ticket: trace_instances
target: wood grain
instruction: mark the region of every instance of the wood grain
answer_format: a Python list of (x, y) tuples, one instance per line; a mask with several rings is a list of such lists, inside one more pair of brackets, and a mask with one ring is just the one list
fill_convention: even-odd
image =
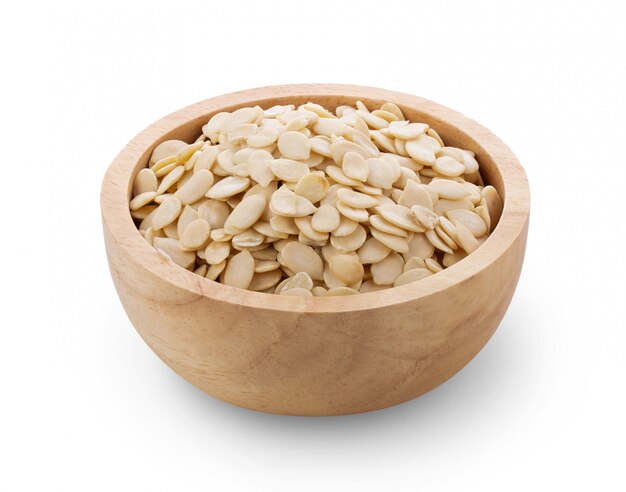
[[(513, 295), (523, 263), (529, 219), (530, 194), (525, 173), (510, 149), (486, 128), (452, 110), (422, 98), (376, 88), (347, 85), (308, 84), (267, 87), (233, 93), (199, 102), (165, 117), (136, 136), (115, 159), (103, 180), (101, 197), (102, 219), (109, 266), (119, 297), (133, 325), (156, 354), (178, 374), (207, 393), (234, 404), (261, 411), (297, 415), (337, 415), (375, 410), (410, 400), (441, 384), (465, 366), (484, 346), (501, 321)], [(505, 201), (502, 219), (489, 239), (467, 258), (440, 273), (412, 284), (358, 296), (315, 298), (284, 297), (245, 291), (210, 281), (176, 266), (161, 256), (140, 236), (129, 214), (128, 205), (133, 178), (146, 163), (153, 148), (162, 141), (175, 138), (192, 141), (211, 114), (257, 104), (267, 107), (277, 104), (316, 102), (332, 109), (341, 104), (352, 104), (359, 99), (372, 109), (387, 101), (396, 103), (409, 119), (423, 121), (437, 130), (447, 144), (475, 150), (486, 182), (495, 186)]]

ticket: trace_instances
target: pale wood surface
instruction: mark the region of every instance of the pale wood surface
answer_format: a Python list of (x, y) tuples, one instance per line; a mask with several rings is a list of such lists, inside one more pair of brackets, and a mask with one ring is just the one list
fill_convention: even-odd
[[(113, 161), (103, 181), (101, 199), (103, 227), (110, 269), (120, 299), (132, 323), (153, 351), (182, 377), (210, 394), (234, 404), (261, 411), (299, 415), (336, 415), (379, 409), (409, 400), (441, 384), (465, 366), (488, 341), (503, 317), (513, 295), (523, 263), (529, 217), (530, 195), (525, 173), (510, 149), (484, 127), (452, 110), (422, 98), (376, 88), (347, 85), (310, 84), (267, 87), (238, 92), (202, 101), (163, 118), (135, 137)], [(318, 298), (284, 297), (246, 291), (215, 283), (185, 270), (164, 259), (140, 236), (129, 214), (128, 205), (132, 181), (159, 141), (175, 138), (190, 141), (199, 135), (201, 127), (213, 113), (249, 105), (299, 104), (310, 100), (331, 108), (359, 99), (372, 109), (387, 101), (397, 103), (409, 119), (424, 121), (437, 130), (447, 144), (475, 150), (486, 181), (496, 187), (504, 200), (504, 211), (497, 229), (475, 253), (444, 271), (413, 284), (357, 296)]]

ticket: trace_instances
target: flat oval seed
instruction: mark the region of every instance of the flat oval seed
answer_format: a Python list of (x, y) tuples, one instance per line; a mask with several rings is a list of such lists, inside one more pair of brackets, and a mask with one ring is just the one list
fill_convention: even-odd
[(197, 213), (199, 218), (202, 218), (207, 221), (212, 229), (218, 229), (223, 228), (226, 221), (231, 212), (230, 206), (224, 202), (212, 199), (206, 201), (198, 208)]
[(364, 243), (367, 237), (365, 229), (358, 224), (354, 231), (348, 235), (339, 237), (333, 234), (330, 237), (330, 242), (333, 247), (340, 252), (350, 252), (358, 250)]
[(329, 187), (329, 183), (323, 174), (315, 172), (313, 173), (307, 173), (300, 178), (294, 190), (295, 194), (306, 198), (312, 203), (316, 203), (323, 199), (326, 195)]
[(310, 239), (317, 242), (324, 242), (328, 240), (328, 233), (315, 230), (312, 226), (312, 217), (308, 216), (300, 217), (294, 218), (294, 221), (301, 233), (302, 233)]
[(412, 269), (419, 268), (427, 268), (426, 262), (421, 258), (419, 257), (412, 257), (407, 260), (405, 260), (406, 262), (403, 269), (403, 272), (405, 272)]
[(393, 287), (396, 287), (420, 280), (434, 274), (425, 268), (415, 268), (407, 271), (401, 274), (396, 280)]
[(353, 208), (341, 202), (337, 202), (336, 206), (338, 211), (344, 216), (351, 220), (358, 222), (367, 222), (369, 215), (366, 209), (359, 209)]
[(147, 192), (152, 192), (157, 191), (158, 182), (156, 176), (152, 170), (147, 168), (143, 168), (145, 169), (140, 170), (135, 178), (133, 186), (133, 196), (137, 196)]
[(279, 216), (281, 215), (276, 215), (270, 218), (270, 224), (273, 229), (280, 233), (287, 234), (292, 234), (296, 235), (299, 234), (299, 230), (295, 223), (293, 218), (289, 217)]
[(465, 198), (460, 200), (453, 200), (441, 199), (436, 202), (433, 208), (435, 213), (439, 215), (444, 215), (448, 210), (461, 209), (472, 211), (474, 208), (470, 201)]
[(244, 177), (234, 176), (228, 176), (223, 179), (210, 188), (206, 193), (206, 197), (224, 201), (233, 196), (246, 190), (250, 185), (250, 179)]
[(367, 264), (378, 263), (387, 257), (392, 250), (373, 237), (369, 237), (357, 252), (359, 260), (362, 264)]
[(248, 229), (259, 219), (265, 210), (266, 200), (264, 194), (255, 194), (245, 198), (237, 205), (229, 216), (224, 225), (224, 229), (229, 233), (236, 234)]
[(472, 211), (461, 209), (454, 209), (452, 210), (447, 210), (445, 214), (455, 225), (462, 224), (468, 229), (470, 230), (474, 237), (480, 237), (484, 235), (488, 232), (487, 226), (480, 216)]
[(265, 236), (258, 232), (253, 229), (249, 229), (245, 231), (235, 235), (232, 238), (231, 243), (234, 248), (240, 250), (244, 249), (255, 248), (263, 244), (265, 240)]
[(279, 295), (289, 296), (308, 297), (313, 297), (313, 294), (309, 290), (302, 288), (292, 288), (287, 290), (283, 289)]
[(163, 252), (176, 264), (186, 269), (192, 268), (195, 262), (196, 256), (194, 252), (188, 252), (182, 251), (179, 247), (179, 240), (169, 238), (153, 237), (153, 244), (155, 248)]
[(461, 163), (450, 157), (446, 156), (441, 156), (443, 157), (438, 157), (432, 167), (433, 170), (440, 174), (444, 176), (455, 177), (462, 175), (465, 171), (465, 166)]
[(285, 131), (278, 139), (278, 148), (281, 154), (288, 159), (301, 160), (309, 159), (311, 146), (307, 137), (298, 131)]
[(154, 213), (152, 220), (152, 230), (157, 231), (170, 224), (177, 219), (181, 211), (182, 205), (179, 199), (174, 196), (171, 196), (161, 203)]
[(408, 208), (398, 205), (384, 205), (376, 208), (376, 211), (387, 221), (401, 228), (415, 232), (424, 232), (424, 227), (420, 224), (417, 221)]
[(269, 127), (264, 127), (255, 134), (251, 135), (247, 138), (247, 144), (252, 147), (259, 148), (267, 147), (277, 141), (279, 136), (279, 132), (275, 128)]
[(371, 157), (368, 151), (359, 145), (355, 143), (344, 140), (338, 140), (330, 144), (331, 155), (333, 159), (337, 165), (341, 166), (345, 155), (349, 152), (354, 152), (360, 155), (365, 159)]
[(248, 288), (254, 275), (255, 261), (249, 251), (245, 250), (230, 258), (222, 275), (222, 283), (227, 285), (244, 289)]
[(356, 152), (347, 152), (343, 157), (342, 166), (341, 168), (343, 172), (347, 177), (363, 182), (367, 180), (369, 172), (369, 167), (364, 157)]
[(150, 203), (156, 196), (156, 192), (152, 191), (148, 191), (134, 197), (130, 202), (129, 206), (131, 211), (136, 211)]
[(213, 174), (209, 171), (204, 169), (200, 169), (192, 175), (192, 176), (182, 187), (178, 189), (174, 195), (179, 199), (182, 204), (189, 204), (199, 200), (207, 193), (213, 184), (214, 180)]
[(430, 182), (428, 186), (436, 191), (439, 197), (444, 199), (457, 200), (464, 198), (470, 194), (469, 189), (461, 183), (452, 180), (444, 179), (435, 179)]
[(356, 282), (362, 281), (364, 274), (364, 270), (363, 266), (358, 259), (351, 255), (341, 254), (331, 256), (329, 263), (329, 267), (335, 276), (347, 284), (352, 284)]
[(323, 262), (319, 255), (309, 246), (304, 245), (294, 241), (285, 246), (280, 253), (282, 263), (293, 272), (307, 272), (311, 278), (315, 280), (323, 280)]
[(372, 265), (370, 270), (372, 274), (372, 280), (378, 285), (392, 285), (403, 272), (404, 262), (403, 258), (398, 253), (391, 253), (381, 261)]
[(456, 224), (456, 240), (460, 247), (468, 253), (471, 253), (477, 249), (480, 245), (471, 231), (460, 222)]
[(216, 264), (209, 265), (209, 267), (205, 275), (205, 278), (215, 281), (223, 271), (225, 269), (226, 265), (226, 261), (225, 260), (221, 262)]
[(340, 221), (340, 215), (336, 208), (330, 205), (323, 205), (312, 215), (311, 226), (318, 232), (326, 233), (334, 231), (339, 227)]
[(275, 176), (284, 181), (291, 182), (297, 182), (304, 176), (309, 173), (309, 167), (304, 163), (289, 159), (277, 159), (271, 162), (271, 169)]
[(336, 195), (340, 202), (353, 208), (360, 209), (372, 208), (378, 205), (378, 200), (375, 198), (369, 195), (353, 191), (347, 188), (337, 189)]
[(185, 172), (184, 166), (180, 165), (176, 167), (165, 176), (163, 178), (157, 189), (157, 194), (162, 194), (164, 193), (175, 184), (178, 182)]
[[(405, 146), (406, 151), (410, 157), (420, 164), (431, 167), (435, 164), (436, 160), (435, 153), (431, 149), (426, 146), (418, 139), (406, 141)], [(400, 141), (401, 140), (396, 140), (396, 143)]]
[(340, 214), (340, 222), (338, 226), (334, 232), (333, 230), (333, 235), (337, 237), (342, 237), (347, 236), (353, 233), (357, 227), (358, 227), (359, 223), (348, 218)]
[(280, 262), (273, 260), (260, 260), (255, 257), (255, 273), (263, 273), (275, 270), (280, 268)]
[(247, 289), (259, 292), (274, 287), (280, 280), (282, 276), (282, 271), (278, 269), (274, 269), (274, 270), (257, 273), (255, 273), (250, 284)]
[(221, 242), (213, 241), (206, 247), (205, 252), (205, 258), (206, 262), (210, 265), (216, 265), (226, 260), (230, 254), (231, 246), (229, 242)]
[(385, 233), (402, 237), (408, 237), (408, 232), (404, 229), (399, 227), (389, 222), (380, 215), (372, 214), (369, 219), (371, 226)]
[(308, 273), (304, 272), (299, 272), (286, 279), (277, 286), (277, 293), (281, 293), (279, 289), (285, 289), (302, 288), (310, 291), (313, 287), (313, 281)]
[(168, 157), (175, 157), (179, 150), (187, 146), (187, 143), (179, 140), (168, 140), (159, 144), (153, 151), (149, 163), (150, 167), (153, 167), (155, 163), (164, 159)]
[(363, 184), (359, 181), (345, 175), (341, 168), (337, 166), (330, 165), (326, 167), (325, 171), (328, 176), (336, 182), (342, 185), (347, 186), (359, 186)]
[(425, 232), (425, 236), (434, 247), (446, 253), (453, 253), (453, 249), (446, 244), (434, 230), (428, 230)]
[(180, 240), (182, 247), (189, 250), (196, 250), (206, 246), (210, 236), (210, 226), (204, 219), (196, 219), (185, 228)]
[(437, 224), (439, 216), (429, 209), (420, 205), (415, 205), (410, 209), (411, 213), (416, 220), (421, 225), (426, 229), (433, 229)]
[(416, 233), (410, 240), (408, 244), (409, 249), (403, 256), (406, 262), (413, 257), (418, 257), (424, 260), (427, 258), (431, 257), (434, 253), (435, 248), (426, 237), (424, 234)]
[(374, 187), (385, 189), (390, 189), (397, 178), (397, 177), (391, 163), (387, 159), (373, 157), (366, 160), (369, 169), (367, 181), (368, 184)]
[(503, 208), (503, 204), (501, 199), (498, 194), (497, 190), (493, 186), (489, 185), (482, 189), (481, 193), (485, 201), (486, 206), (489, 213), (490, 221), (490, 228), (491, 232), (495, 228), (499, 221), (502, 214)]
[(409, 248), (407, 239), (397, 236), (380, 231), (374, 228), (370, 228), (370, 231), (373, 237), (389, 248), (399, 253), (404, 253), (408, 252)]
[(360, 292), (356, 290), (348, 287), (339, 286), (339, 287), (332, 288), (325, 292), (322, 296), (326, 297), (341, 296), (350, 295), (354, 295)]

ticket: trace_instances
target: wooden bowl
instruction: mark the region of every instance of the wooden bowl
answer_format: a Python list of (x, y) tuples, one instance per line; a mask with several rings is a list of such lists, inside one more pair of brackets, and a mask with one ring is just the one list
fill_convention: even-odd
[[(132, 140), (113, 161), (103, 181), (101, 197), (103, 228), (110, 270), (121, 301), (133, 325), (155, 353), (179, 375), (211, 395), (240, 406), (266, 412), (296, 415), (338, 415), (376, 410), (410, 400), (438, 386), (464, 367), (484, 346), (501, 321), (513, 295), (523, 262), (529, 218), (529, 190), (525, 172), (509, 148), (484, 127), (452, 110), (422, 98), (376, 88), (347, 85), (306, 84), (269, 87), (243, 91), (209, 99), (180, 110), (151, 125)], [(210, 115), (244, 106), (315, 102), (333, 109), (340, 104), (353, 104), (359, 99), (372, 109), (387, 101), (396, 103), (408, 118), (429, 123), (449, 145), (475, 150), (485, 182), (493, 185), (504, 199), (502, 219), (488, 240), (467, 258), (437, 274), (411, 284), (357, 296), (318, 298), (282, 297), (238, 289), (207, 280), (164, 259), (142, 238), (131, 218), (128, 206), (134, 175), (145, 166), (154, 147), (165, 139), (195, 140)]]

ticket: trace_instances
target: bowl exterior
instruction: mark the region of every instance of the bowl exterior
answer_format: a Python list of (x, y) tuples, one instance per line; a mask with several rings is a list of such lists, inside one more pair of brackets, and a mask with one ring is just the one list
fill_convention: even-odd
[(508, 307), (521, 271), (526, 241), (526, 228), (509, 250), (484, 270), (462, 282), (443, 290), (396, 305), (365, 310), (334, 313), (287, 312), (249, 307), (190, 293), (141, 268), (104, 228), (110, 269), (117, 291), (130, 320), (151, 349), (179, 375), (211, 395), (240, 406), (266, 412), (296, 415), (338, 415), (376, 410), (410, 400), (441, 384), (465, 366), (482, 348), (497, 328)]

